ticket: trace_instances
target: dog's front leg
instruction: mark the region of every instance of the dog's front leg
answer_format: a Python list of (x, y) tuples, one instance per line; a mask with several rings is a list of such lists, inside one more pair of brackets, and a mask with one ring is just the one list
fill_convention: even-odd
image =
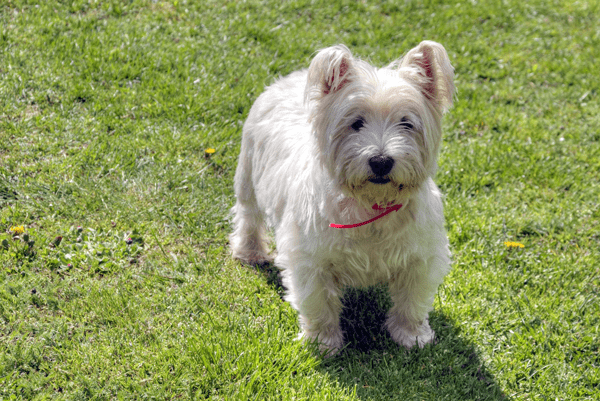
[(306, 267), (295, 270), (285, 283), (289, 291), (286, 299), (298, 310), (301, 329), (301, 337), (306, 341), (316, 341), (320, 350), (330, 356), (336, 354), (343, 344), (343, 335), (339, 323), (339, 317), (342, 306), (339, 288), (331, 276), (322, 270)]
[(409, 267), (391, 281), (389, 285), (393, 305), (388, 314), (386, 327), (394, 341), (407, 348), (411, 348), (416, 344), (422, 348), (425, 344), (430, 343), (435, 339), (435, 332), (429, 327), (428, 314), (432, 308), (434, 296), (442, 279), (429, 273), (436, 267), (422, 260), (416, 260)]

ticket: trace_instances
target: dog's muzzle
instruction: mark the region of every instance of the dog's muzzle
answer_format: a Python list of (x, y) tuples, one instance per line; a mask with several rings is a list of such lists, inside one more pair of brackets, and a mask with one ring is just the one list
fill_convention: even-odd
[(386, 184), (391, 181), (387, 176), (391, 171), (394, 165), (394, 161), (391, 157), (387, 156), (380, 155), (370, 158), (368, 163), (372, 171), (375, 175), (375, 177), (369, 179), (369, 183), (370, 182), (377, 184)]

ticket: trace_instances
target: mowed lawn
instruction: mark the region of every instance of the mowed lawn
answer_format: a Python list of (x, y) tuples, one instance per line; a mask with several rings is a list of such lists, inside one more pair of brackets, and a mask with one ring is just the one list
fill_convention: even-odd
[[(278, 1), (106, 0), (46, 1), (5, 0), (0, 2), (0, 400), (80, 399), (485, 400), (600, 400), (600, 3), (593, 1)], [(274, 266), (261, 269), (243, 266), (231, 259), (228, 249), (229, 211), (234, 201), (232, 186), (243, 123), (254, 100), (276, 78), (307, 66), (317, 49), (344, 42), (356, 55), (382, 67), (426, 38), (444, 44), (456, 70), (457, 100), (444, 121), (445, 134), (436, 179), (445, 196), (446, 223), (453, 254), (452, 271), (437, 295), (430, 321), (438, 336), (435, 344), (407, 351), (393, 343), (381, 327), (389, 300), (383, 287), (347, 292), (342, 320), (349, 346), (337, 357), (325, 360), (296, 340), (298, 329), (296, 313), (281, 298), (283, 291)]]

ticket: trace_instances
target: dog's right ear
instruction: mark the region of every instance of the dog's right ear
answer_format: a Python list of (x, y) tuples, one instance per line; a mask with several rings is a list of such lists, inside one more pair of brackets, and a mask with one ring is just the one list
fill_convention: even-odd
[(441, 44), (431, 41), (423, 41), (416, 47), (408, 52), (405, 57), (401, 60), (400, 67), (400, 71), (403, 76), (418, 86), (425, 97), (434, 102), (442, 112), (446, 111), (452, 106), (455, 89), (454, 86), (454, 69), (451, 64), (447, 52)]
[(308, 72), (307, 85), (305, 91), (305, 100), (307, 101), (320, 99), (324, 96), (338, 91), (344, 87), (350, 81), (353, 74), (353, 58), (349, 49), (345, 46), (340, 44), (321, 50), (312, 61), (309, 67)]

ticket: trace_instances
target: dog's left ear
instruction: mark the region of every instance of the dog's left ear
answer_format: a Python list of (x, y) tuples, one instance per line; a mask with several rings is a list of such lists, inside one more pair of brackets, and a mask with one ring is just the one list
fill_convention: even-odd
[(429, 99), (435, 102), (441, 112), (445, 112), (452, 106), (455, 89), (454, 86), (454, 69), (451, 64), (447, 53), (443, 46), (437, 42), (429, 41), (423, 41), (419, 45), (408, 52), (402, 59), (400, 63), (400, 72), (403, 77), (420, 87), (422, 93)]
[(345, 46), (340, 44), (321, 50), (315, 57), (309, 66), (307, 82), (305, 93), (306, 100), (317, 100), (325, 96), (336, 92), (340, 90), (348, 83), (352, 80), (353, 70), (353, 58), (349, 49)]

